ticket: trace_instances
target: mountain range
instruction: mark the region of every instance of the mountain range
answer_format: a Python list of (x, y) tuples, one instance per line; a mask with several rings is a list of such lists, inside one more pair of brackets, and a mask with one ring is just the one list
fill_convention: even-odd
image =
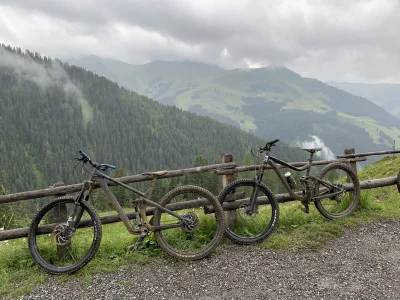
[[(176, 107), (163, 105), (147, 97), (125, 89), (104, 77), (82, 68), (70, 65), (27, 50), (0, 45), (0, 181), (9, 182), (10, 192), (16, 192), (47, 187), (60, 180), (67, 184), (81, 182), (87, 175), (81, 173), (81, 168), (74, 168), (79, 150), (83, 150), (96, 162), (116, 164), (119, 176), (166, 169), (182, 169), (201, 164), (220, 162), (222, 153), (231, 153), (239, 164), (252, 146), (261, 146), (265, 141), (242, 130), (190, 112), (184, 111)], [(277, 149), (281, 156), (289, 160), (302, 161), (304, 156), (303, 151), (280, 143)], [(218, 193), (219, 179), (213, 182), (214, 193)], [(161, 181), (166, 190), (169, 186), (167, 180)], [(176, 180), (172, 185), (178, 184)]]
[(382, 107), (392, 114), (400, 118), (400, 84), (393, 84), (383, 83), (373, 84), (359, 83), (337, 82), (329, 82), (329, 84), (343, 90), (347, 91), (352, 94), (360, 96), (366, 98), (370, 100), (376, 104)]
[(311, 141), (316, 137), (320, 140), (336, 154), (342, 154), (344, 148), (353, 147), (359, 152), (389, 149), (393, 145), (393, 141), (400, 138), (400, 120), (379, 106), (369, 100), (311, 78), (305, 78), (286, 68), (267, 68), (226, 70), (215, 65), (186, 61), (156, 61), (141, 65), (133, 65), (118, 61), (94, 56), (90, 56), (77, 60), (68, 60), (70, 64), (77, 65), (106, 77), (128, 89), (147, 96), (163, 104), (176, 106), (180, 109), (211, 117), (219, 121), (233, 125), (246, 131), (251, 132), (264, 139), (280, 138), (287, 143), (298, 146)]

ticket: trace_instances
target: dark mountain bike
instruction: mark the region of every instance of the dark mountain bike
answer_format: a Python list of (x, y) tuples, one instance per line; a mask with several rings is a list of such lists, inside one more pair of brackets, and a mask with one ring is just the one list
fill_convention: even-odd
[[(263, 163), (258, 167), (255, 179), (239, 179), (226, 186), (221, 192), (219, 196), (220, 203), (228, 202), (233, 199), (240, 204), (236, 212), (236, 223), (233, 229), (226, 227), (225, 234), (236, 243), (247, 244), (259, 242), (267, 238), (274, 230), (278, 223), (279, 213), (278, 203), (270, 189), (262, 183), (265, 165), (270, 165), (292, 198), (300, 200), (304, 206), (303, 211), (309, 213), (309, 203), (313, 202), (320, 213), (328, 219), (340, 218), (350, 214), (357, 208), (360, 198), (360, 184), (356, 173), (345, 164), (339, 162), (327, 164), (316, 177), (310, 175), (314, 154), (323, 148), (302, 149), (310, 153), (308, 164), (299, 168), (293, 166), (279, 159), (269, 155), (271, 149), (280, 139), (267, 142), (265, 146), (258, 149), (258, 153), (263, 154)], [(300, 178), (301, 192), (294, 191), (297, 185), (292, 175), (288, 172), (283, 176), (279, 170), (277, 164), (282, 165), (296, 171), (306, 171), (306, 175)]]
[[(102, 236), (102, 227), (99, 215), (89, 202), (95, 184), (100, 184), (129, 233), (139, 235), (135, 248), (150, 232), (154, 232), (155, 237), (161, 248), (174, 257), (186, 260), (193, 260), (200, 259), (211, 253), (221, 240), (225, 228), (224, 214), (221, 206), (215, 197), (206, 189), (196, 186), (181, 186), (170, 191), (157, 203), (149, 200), (158, 177), (165, 175), (168, 171), (142, 173), (154, 177), (147, 191), (143, 193), (121, 182), (106, 175), (107, 170), (117, 168), (112, 165), (93, 162), (84, 152), (80, 151), (80, 160), (89, 175), (78, 195), (61, 197), (55, 199), (43, 207), (33, 219), (28, 236), (28, 244), (30, 252), (35, 262), (46, 271), (53, 274), (72, 273), (86, 265), (94, 256), (99, 247)], [(141, 197), (133, 199), (134, 213), (133, 224), (108, 186), (111, 182), (128, 190)], [(154, 206), (146, 209), (147, 205)], [(150, 219), (149, 214), (154, 214)]]

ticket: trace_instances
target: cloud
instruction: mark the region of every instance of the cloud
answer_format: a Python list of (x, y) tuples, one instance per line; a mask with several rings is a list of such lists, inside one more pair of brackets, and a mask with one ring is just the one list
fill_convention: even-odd
[(45, 90), (51, 86), (59, 86), (63, 88), (66, 93), (74, 95), (78, 102), (84, 101), (83, 95), (80, 89), (76, 85), (72, 83), (68, 75), (59, 62), (55, 61), (52, 64), (45, 66), (36, 62), (30, 56), (19, 56), (11, 54), (2, 47), (0, 47), (0, 65), (12, 69), (17, 74), (18, 78), (23, 78), (34, 82), (41, 88)]
[(336, 158), (336, 156), (329, 147), (326, 146), (322, 140), (318, 137), (314, 135), (309, 137), (313, 140), (309, 141), (305, 141), (300, 143), (300, 147), (304, 149), (322, 147), (323, 149), (317, 154), (328, 160), (335, 160)]
[(377, 82), (400, 82), (400, 41), (397, 36), (400, 25), (400, 2), (396, 0), (356, 0), (352, 1), (338, 0), (299, 0), (295, 1), (279, 0), (252, 0), (234, 1), (210, 0), (198, 1), (194, 0), (146, 1), (123, 0), (117, 1), (108, 0), (64, 1), (44, 0), (40, 1), (20, 0), (2, 0), (0, 4), (0, 33), (5, 42), (64, 59), (92, 54), (139, 64), (157, 59), (172, 60), (192, 60), (218, 64), (227, 68), (254, 66), (284, 65), (304, 76), (317, 78), (323, 80)]

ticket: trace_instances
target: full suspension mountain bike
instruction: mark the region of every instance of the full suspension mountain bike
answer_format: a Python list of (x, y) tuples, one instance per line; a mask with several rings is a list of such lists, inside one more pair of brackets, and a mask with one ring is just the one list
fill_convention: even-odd
[[(236, 224), (232, 228), (226, 227), (225, 234), (236, 243), (247, 244), (259, 242), (267, 238), (274, 230), (278, 223), (279, 213), (278, 203), (270, 189), (262, 183), (265, 165), (270, 165), (292, 198), (301, 201), (304, 206), (303, 211), (309, 213), (309, 203), (313, 202), (320, 213), (328, 219), (340, 218), (349, 215), (357, 208), (360, 198), (360, 184), (356, 173), (345, 164), (340, 162), (330, 163), (321, 170), (317, 176), (310, 175), (314, 153), (323, 149), (321, 148), (302, 149), (310, 153), (308, 164), (302, 167), (298, 168), (275, 157), (269, 155), (271, 149), (280, 139), (267, 142), (264, 147), (257, 148), (259, 154), (264, 154), (263, 163), (258, 167), (255, 179), (239, 179), (226, 186), (219, 195), (220, 204), (234, 200), (239, 203), (236, 213)], [(283, 176), (279, 170), (277, 164), (281, 165), (296, 171), (306, 171), (306, 175), (300, 178), (301, 192), (294, 191), (297, 185), (290, 171)]]
[[(107, 170), (117, 168), (112, 165), (93, 162), (86, 153), (79, 151), (80, 156), (78, 160), (82, 162), (85, 170), (89, 173), (88, 177), (77, 197), (67, 196), (55, 199), (43, 207), (34, 218), (30, 227), (28, 237), (28, 244), (30, 252), (35, 262), (46, 271), (53, 274), (72, 273), (86, 265), (94, 256), (100, 245), (102, 234), (102, 227), (100, 217), (94, 208), (89, 202), (95, 184), (100, 184), (129, 233), (139, 235), (135, 248), (150, 232), (154, 232), (156, 240), (162, 249), (174, 257), (186, 260), (194, 260), (202, 258), (210, 254), (220, 241), (223, 235), (225, 224), (222, 207), (215, 197), (206, 189), (196, 186), (180, 186), (170, 191), (157, 203), (149, 199), (159, 177), (165, 175), (168, 171), (150, 172), (142, 174), (153, 177), (150, 187), (143, 193), (105, 174)], [(130, 191), (139, 196), (133, 199), (134, 217), (132, 223), (109, 187), (108, 183), (113, 183)]]

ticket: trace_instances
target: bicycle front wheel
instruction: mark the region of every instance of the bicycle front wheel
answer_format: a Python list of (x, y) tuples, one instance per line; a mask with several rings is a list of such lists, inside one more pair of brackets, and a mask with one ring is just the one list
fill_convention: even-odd
[[(236, 205), (236, 210), (235, 221), (230, 228), (226, 227), (225, 235), (235, 242), (241, 244), (250, 244), (260, 242), (264, 240), (273, 233), (278, 223), (279, 215), (279, 206), (273, 194), (268, 187), (251, 179), (239, 179), (226, 186), (221, 192), (219, 196), (219, 201), (221, 204), (230, 202)], [(252, 207), (251, 198), (256, 202)]]
[[(324, 216), (329, 219), (336, 219), (350, 215), (358, 206), (360, 199), (360, 185), (359, 180), (355, 172), (346, 165), (342, 163), (331, 163), (321, 170), (317, 177), (330, 185), (325, 185), (319, 182), (316, 183), (316, 196), (327, 195), (326, 199), (315, 201), (315, 205), (318, 211)], [(340, 194), (336, 192), (341, 191)]]
[[(45, 205), (37, 214), (33, 220), (28, 235), (28, 247), (34, 261), (42, 268), (46, 271), (52, 274), (72, 273), (78, 270), (84, 266), (92, 259), (99, 247), (102, 235), (102, 229), (100, 220), (98, 214), (88, 202), (83, 201), (77, 206), (74, 197), (60, 197)], [(81, 215), (80, 220), (76, 229), (72, 225), (75, 221), (77, 215)]]
[(400, 194), (400, 171), (397, 176), (397, 178), (396, 182), (397, 188)]
[(164, 251), (176, 258), (187, 260), (193, 260), (200, 259), (210, 254), (219, 243), (222, 237), (225, 226), (224, 214), (221, 206), (212, 194), (207, 190), (203, 188), (195, 186), (181, 186), (167, 193), (161, 200), (160, 204), (165, 207), (171, 210), (176, 214), (180, 216), (180, 219), (161, 209), (156, 209), (154, 213), (153, 226), (160, 226), (155, 232), (155, 237), (158, 243)]

